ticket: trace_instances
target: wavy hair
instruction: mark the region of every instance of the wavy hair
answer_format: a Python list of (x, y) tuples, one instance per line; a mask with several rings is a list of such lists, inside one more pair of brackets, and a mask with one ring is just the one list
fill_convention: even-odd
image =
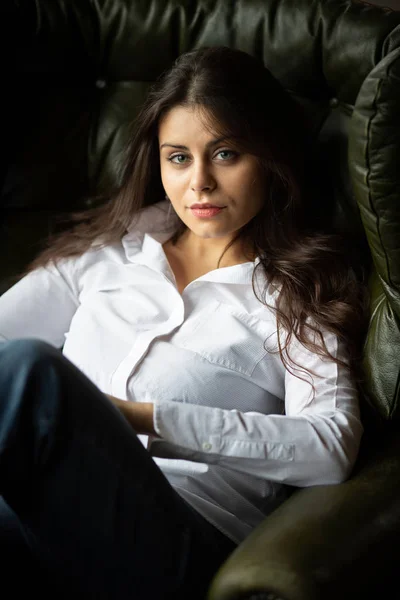
[[(287, 369), (291, 370), (296, 363), (290, 361), (288, 346), (293, 336), (310, 350), (350, 368), (357, 381), (361, 380), (360, 359), (368, 312), (368, 298), (361, 258), (344, 235), (334, 231), (329, 223), (324, 223), (320, 207), (324, 200), (314, 189), (310, 158), (312, 154), (312, 127), (301, 107), (278, 82), (259, 60), (244, 52), (224, 47), (207, 47), (180, 55), (170, 70), (162, 74), (151, 90), (134, 124), (122, 172), (122, 182), (117, 192), (99, 207), (73, 216), (74, 228), (57, 236), (30, 266), (30, 270), (59, 259), (80, 255), (91, 247), (117, 243), (132, 224), (135, 215), (144, 207), (158, 202), (165, 197), (160, 175), (158, 128), (161, 118), (175, 106), (200, 107), (206, 123), (220, 134), (234, 139), (239, 148), (257, 157), (267, 179), (268, 189), (262, 210), (240, 230), (224, 252), (240, 238), (260, 260), (253, 273), (253, 289), (257, 298), (275, 311), (277, 320), (278, 351)], [(323, 331), (333, 332), (346, 346), (349, 358), (344, 361), (331, 355), (325, 343)], [(265, 300), (270, 285), (279, 290), (275, 306), (269, 306)], [(266, 285), (262, 290), (256, 289), (255, 278), (260, 272)], [(171, 242), (176, 243), (187, 227), (182, 222)]]

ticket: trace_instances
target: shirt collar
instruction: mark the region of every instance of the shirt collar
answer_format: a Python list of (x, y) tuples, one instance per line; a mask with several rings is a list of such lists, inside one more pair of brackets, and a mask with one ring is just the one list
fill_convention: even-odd
[[(164, 273), (169, 272), (169, 265), (162, 246), (175, 232), (180, 221), (169, 201), (162, 201), (143, 209), (137, 215), (128, 229), (128, 233), (122, 238), (122, 243), (126, 256), (130, 262), (146, 265), (153, 269)], [(215, 269), (197, 279), (202, 280), (238, 284), (251, 284), (255, 266), (260, 262), (259, 257), (253, 262), (248, 262), (232, 266)]]
[(179, 222), (179, 218), (173, 209), (169, 201), (162, 201), (144, 208), (137, 214), (128, 228), (128, 233), (122, 239), (124, 248), (128, 248), (133, 243), (136, 247), (138, 243), (142, 243), (145, 235), (150, 234), (162, 244), (173, 235), (177, 228)]

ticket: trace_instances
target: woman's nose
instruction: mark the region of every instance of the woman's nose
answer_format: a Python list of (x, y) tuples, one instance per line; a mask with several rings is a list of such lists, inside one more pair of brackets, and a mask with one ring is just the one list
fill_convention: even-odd
[(215, 185), (215, 181), (211, 172), (211, 171), (206, 164), (202, 163), (203, 164), (194, 165), (191, 180), (191, 187), (192, 191), (201, 191), (208, 190), (212, 189)]

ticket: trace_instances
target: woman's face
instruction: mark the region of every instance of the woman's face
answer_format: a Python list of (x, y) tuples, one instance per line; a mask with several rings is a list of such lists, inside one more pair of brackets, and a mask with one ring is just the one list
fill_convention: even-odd
[(159, 139), (161, 174), (164, 189), (179, 217), (195, 235), (204, 238), (226, 238), (227, 242), (261, 210), (265, 195), (265, 179), (255, 156), (238, 150), (231, 139), (221, 139), (206, 127), (199, 109), (177, 106), (169, 111), (162, 119), (159, 126)]

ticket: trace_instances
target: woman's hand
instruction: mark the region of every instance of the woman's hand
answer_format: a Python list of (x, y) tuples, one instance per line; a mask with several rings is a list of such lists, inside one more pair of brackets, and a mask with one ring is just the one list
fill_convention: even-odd
[(149, 403), (131, 402), (122, 400), (107, 394), (107, 396), (112, 402), (123, 414), (137, 434), (153, 435), (157, 435), (154, 429), (153, 420), (153, 404)]

